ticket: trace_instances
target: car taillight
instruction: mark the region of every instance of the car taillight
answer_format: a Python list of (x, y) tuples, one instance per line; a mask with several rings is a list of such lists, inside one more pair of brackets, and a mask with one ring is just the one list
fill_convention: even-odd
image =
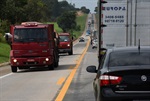
[(106, 75), (102, 75), (100, 78), (100, 86), (105, 86), (113, 84), (118, 84), (122, 81), (122, 77), (114, 76)]

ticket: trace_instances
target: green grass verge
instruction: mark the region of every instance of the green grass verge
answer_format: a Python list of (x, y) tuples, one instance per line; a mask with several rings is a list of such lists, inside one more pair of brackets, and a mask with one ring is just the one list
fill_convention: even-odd
[(54, 24), (54, 29), (57, 31), (55, 32), (61, 33), (59, 32), (63, 32), (61, 28), (58, 26), (57, 22), (47, 22), (47, 24)]
[(9, 60), (10, 46), (6, 43), (4, 43), (0, 42), (0, 63), (6, 62), (10, 61)]
[(79, 25), (81, 29), (80, 31), (73, 31), (73, 35), (77, 36), (75, 37), (77, 38), (82, 35), (85, 29), (86, 24), (85, 26), (87, 18), (87, 14), (85, 14), (81, 16), (77, 16), (76, 23), (77, 21), (77, 25)]
[[(10, 46), (6, 43), (4, 43), (4, 38), (3, 40), (2, 38), (3, 41), (1, 42), (0, 43), (0, 63), (8, 62), (9, 60)], [(81, 30), (79, 31), (73, 31), (73, 36), (74, 34), (76, 39), (77, 38), (82, 35), (83, 31), (84, 32), (86, 20), (87, 18), (87, 14), (82, 15), (84, 16), (78, 16), (76, 20), (77, 21), (77, 25), (81, 26)], [(62, 29), (57, 26), (59, 25), (55, 22), (48, 22), (46, 23), (54, 24), (54, 27), (57, 32), (60, 33), (62, 32)]]
[[(87, 18), (87, 14), (83, 14), (82, 16), (77, 16), (76, 22), (78, 23), (76, 24), (80, 26), (80, 31), (73, 31), (72, 33), (75, 37), (76, 38), (77, 38), (83, 34), (84, 30), (86, 25), (85, 25)], [(61, 28), (58, 26), (57, 22), (47, 22), (47, 24), (54, 24), (54, 26), (55, 30), (59, 33), (63, 32)]]

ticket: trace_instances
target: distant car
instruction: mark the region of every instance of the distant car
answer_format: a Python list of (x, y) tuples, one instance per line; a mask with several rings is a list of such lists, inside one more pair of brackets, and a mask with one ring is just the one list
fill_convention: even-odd
[(99, 66), (97, 70), (96, 67), (97, 66), (89, 66), (87, 67), (87, 71), (92, 73), (96, 73), (96, 76), (93, 82), (93, 85), (95, 97), (96, 101), (125, 101), (140, 100), (145, 101), (150, 100), (150, 47), (123, 47), (125, 48), (120, 48), (106, 49), (106, 50), (102, 56), (101, 63), (99, 63)]
[(86, 40), (82, 37), (80, 37), (79, 40), (79, 42), (84, 42)]
[(99, 40), (95, 39), (93, 40), (92, 41), (92, 49), (97, 48), (98, 42), (98, 41)]
[(92, 24), (94, 24), (94, 19), (92, 19)]
[(86, 36), (88, 36), (92, 33), (91, 32), (88, 28), (88, 30), (86, 30)]

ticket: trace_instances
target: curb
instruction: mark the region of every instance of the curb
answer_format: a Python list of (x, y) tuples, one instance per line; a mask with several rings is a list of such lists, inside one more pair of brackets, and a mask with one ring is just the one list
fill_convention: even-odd
[(1, 62), (0, 67), (5, 66), (10, 64), (10, 62), (4, 62), (6, 63), (2, 63)]

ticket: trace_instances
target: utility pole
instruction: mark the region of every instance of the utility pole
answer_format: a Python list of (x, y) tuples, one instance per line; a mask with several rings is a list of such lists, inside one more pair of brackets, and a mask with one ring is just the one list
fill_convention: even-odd
[(130, 20), (130, 46), (132, 46), (132, 14), (133, 16), (132, 11), (132, 0), (130, 1), (131, 3), (131, 7)]
[(101, 56), (100, 54), (101, 50), (101, 0), (99, 0), (98, 3), (98, 33), (99, 39), (98, 37), (99, 43), (99, 47), (98, 54), (99, 62), (100, 64)]
[(128, 30), (129, 26), (128, 21), (128, 7), (129, 1), (127, 0), (127, 6), (126, 19), (126, 46), (128, 46), (128, 40), (129, 42), (128, 37)]
[(134, 46), (136, 46), (136, 34), (137, 22), (136, 24), (137, 20), (136, 22), (137, 18), (137, 0), (135, 0), (135, 23), (134, 27), (135, 27), (134, 40)]
[(107, 25), (102, 25), (102, 4), (107, 3), (107, 2), (103, 0), (99, 0), (98, 3), (98, 16), (99, 14), (98, 19), (98, 28), (99, 38), (98, 36), (99, 40), (99, 48), (98, 52), (99, 64), (101, 63), (101, 59), (102, 59), (101, 54), (101, 50), (102, 46), (101, 48), (102, 41), (101, 38), (102, 40), (102, 34), (101, 33), (102, 27), (105, 27)]

